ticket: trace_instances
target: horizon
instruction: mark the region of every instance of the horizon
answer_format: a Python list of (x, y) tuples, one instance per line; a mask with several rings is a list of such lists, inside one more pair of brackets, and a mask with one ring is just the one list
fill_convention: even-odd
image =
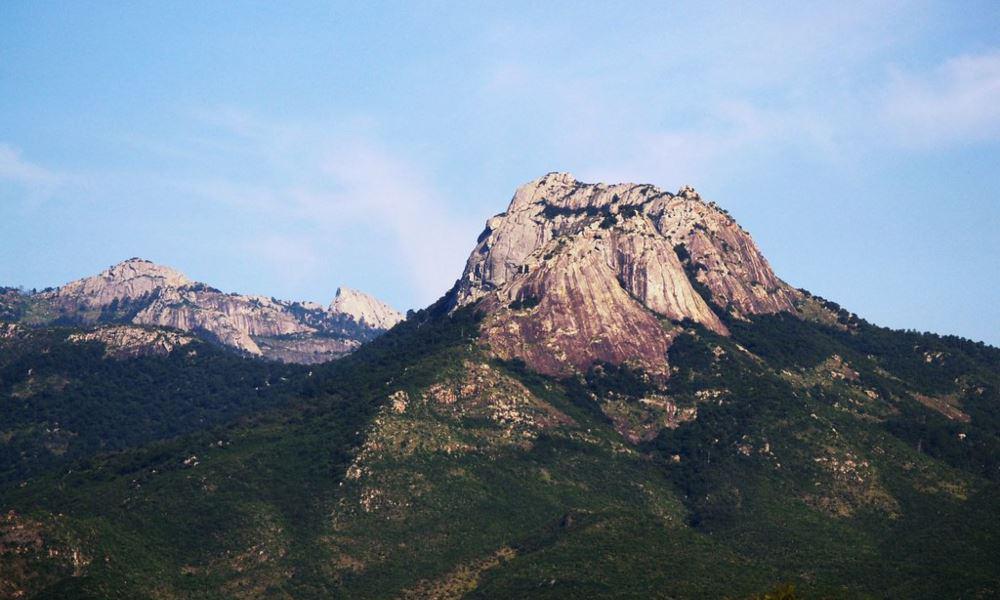
[(749, 231), (778, 276), (882, 326), (932, 332), (1000, 345), (1000, 234), (1000, 27), (1000, 7), (994, 3), (901, 2), (879, 7), (866, 3), (790, 9), (773, 4), (727, 9), (718, 5), (637, 6), (624, 14), (612, 8), (522, 4), (510, 9), (386, 6), (356, 7), (298, 3), (277, 7), (248, 3), (228, 8), (69, 6), (56, 11), (13, 1), (0, 10), (0, 285), (42, 289), (93, 275), (133, 255), (177, 269), (192, 279), (232, 292), (329, 304), (338, 286), (362, 290), (404, 312), (433, 303), (457, 279), (486, 219), (504, 210), (516, 187), (550, 171), (568, 171), (584, 181), (650, 183), (672, 193), (688, 183), (727, 210)]

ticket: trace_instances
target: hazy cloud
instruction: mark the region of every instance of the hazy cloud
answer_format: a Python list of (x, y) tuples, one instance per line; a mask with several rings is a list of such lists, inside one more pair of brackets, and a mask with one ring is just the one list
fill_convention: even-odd
[[(372, 132), (341, 131), (334, 127), (309, 128), (271, 122), (259, 116), (228, 110), (212, 117), (210, 121), (238, 140), (243, 153), (252, 156), (253, 172), (242, 178), (209, 177), (180, 184), (186, 192), (258, 215), (274, 230), (295, 230), (295, 235), (268, 233), (260, 243), (248, 241), (247, 245), (275, 271), (289, 270), (281, 276), (303, 279), (324, 267), (323, 252), (330, 252), (337, 238), (356, 239), (364, 231), (364, 241), (382, 240), (367, 253), (376, 270), (398, 270), (400, 278), (411, 288), (419, 306), (434, 300), (451, 286), (464, 264), (477, 224), (460, 219), (416, 162), (388, 149)], [(347, 130), (370, 127), (370, 120), (356, 119)]]
[(632, 131), (618, 133), (618, 161), (598, 156), (582, 174), (589, 179), (605, 181), (652, 181), (649, 174), (655, 174), (658, 181), (678, 186), (706, 181), (719, 177), (721, 171), (749, 161), (753, 157), (768, 153), (796, 148), (830, 161), (840, 160), (841, 154), (834, 124), (822, 116), (802, 109), (766, 110), (749, 103), (729, 101), (706, 109), (711, 118), (699, 127), (654, 129), (649, 131)]
[(956, 143), (1000, 140), (1000, 49), (984, 53), (965, 55), (953, 58), (926, 72), (894, 71), (884, 97), (882, 112), (900, 140), (907, 144), (926, 146), (943, 143)]
[(20, 150), (6, 143), (0, 143), (0, 179), (14, 183), (36, 191), (45, 191), (54, 187), (60, 182), (61, 178), (58, 174), (23, 158)]
[(337, 184), (340, 190), (331, 197), (335, 205), (354, 222), (363, 222), (374, 231), (383, 230), (393, 239), (397, 259), (406, 266), (405, 275), (417, 289), (418, 295), (425, 303), (434, 300), (450, 287), (460, 272), (472, 244), (468, 236), (474, 226), (457, 218), (442, 196), (419, 170), (405, 160), (368, 141), (356, 141), (341, 145), (328, 154), (324, 168)]

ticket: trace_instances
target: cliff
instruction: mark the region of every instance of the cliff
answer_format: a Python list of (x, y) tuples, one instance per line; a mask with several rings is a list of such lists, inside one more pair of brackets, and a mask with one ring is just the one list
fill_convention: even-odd
[(665, 354), (677, 329), (670, 324), (689, 319), (723, 335), (729, 334), (723, 319), (793, 310), (803, 294), (778, 279), (749, 235), (723, 209), (705, 201), (689, 186), (673, 195), (649, 184), (586, 184), (565, 173), (551, 173), (518, 189), (506, 212), (491, 218), (468, 260), (452, 301), (455, 308), (478, 302), (489, 315), (483, 326), (483, 338), (500, 358), (521, 358), (541, 372), (559, 375), (586, 368), (597, 361), (634, 363), (652, 372), (667, 373)]

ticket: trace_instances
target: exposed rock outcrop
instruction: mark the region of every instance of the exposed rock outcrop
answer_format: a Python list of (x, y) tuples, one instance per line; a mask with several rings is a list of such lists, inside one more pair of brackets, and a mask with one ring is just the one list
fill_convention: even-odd
[(0, 321), (14, 321), (19, 319), (23, 311), (24, 301), (24, 297), (18, 288), (0, 287)]
[(175, 348), (185, 346), (196, 340), (193, 336), (177, 332), (126, 325), (115, 325), (97, 328), (91, 331), (71, 334), (67, 339), (72, 342), (80, 343), (95, 341), (104, 344), (106, 356), (116, 358), (128, 358), (152, 355), (165, 356), (170, 354)]
[(405, 319), (402, 314), (385, 303), (370, 295), (350, 288), (342, 287), (337, 290), (335, 299), (330, 307), (331, 312), (350, 316), (359, 323), (378, 329), (388, 329)]
[(257, 355), (264, 354), (254, 338), (261, 336), (273, 337), (316, 333), (317, 329), (306, 324), (291, 311), (289, 304), (262, 297), (223, 294), (214, 290), (187, 287), (163, 289), (150, 304), (135, 315), (133, 323), (170, 327), (187, 331), (200, 331), (209, 333), (220, 343)]
[(73, 307), (73, 311), (83, 308), (101, 308), (109, 305), (113, 302), (140, 298), (153, 294), (162, 289), (174, 289), (191, 285), (193, 282), (181, 273), (171, 268), (137, 258), (133, 258), (115, 265), (95, 276), (85, 278), (71, 282), (52, 292), (42, 294), (42, 297), (50, 297), (57, 306)]
[(9, 340), (18, 338), (22, 333), (22, 328), (18, 325), (14, 323), (6, 323), (0, 322), (0, 340)]
[(316, 335), (305, 335), (301, 337), (287, 337), (259, 338), (255, 339), (263, 355), (282, 362), (304, 364), (311, 364), (323, 362), (344, 356), (356, 350), (363, 343), (357, 339), (324, 337)]
[(350, 290), (341, 292), (329, 309), (312, 302), (291, 302), (260, 296), (228, 294), (204, 284), (192, 281), (176, 270), (134, 257), (97, 275), (72, 282), (59, 288), (30, 296), (31, 312), (25, 320), (34, 324), (57, 322), (84, 325), (111, 323), (165, 327), (194, 333), (249, 354), (288, 362), (315, 363), (338, 358), (353, 351), (362, 343), (372, 339), (402, 319), (400, 313), (368, 295)]
[(595, 361), (630, 362), (654, 373), (667, 373), (665, 354), (673, 335), (672, 322), (689, 319), (723, 335), (729, 334), (720, 314), (742, 319), (749, 315), (793, 310), (801, 294), (776, 277), (748, 234), (721, 208), (706, 202), (689, 186), (672, 195), (648, 184), (583, 184), (567, 173), (551, 173), (518, 189), (507, 211), (490, 219), (469, 259), (453, 297), (455, 308), (478, 302), (488, 315), (483, 325), (483, 339), (500, 358), (522, 358), (539, 371), (560, 375), (585, 369)]

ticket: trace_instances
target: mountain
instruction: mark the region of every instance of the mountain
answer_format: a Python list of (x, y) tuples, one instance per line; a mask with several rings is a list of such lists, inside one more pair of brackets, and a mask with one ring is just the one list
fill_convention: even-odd
[(521, 358), (538, 371), (562, 375), (586, 368), (595, 361), (630, 362), (656, 373), (666, 373), (665, 352), (679, 329), (666, 323), (690, 320), (723, 335), (729, 334), (720, 314), (741, 318), (754, 315), (793, 311), (804, 295), (778, 279), (747, 233), (722, 208), (705, 203), (690, 186), (673, 195), (650, 185), (583, 184), (567, 173), (551, 173), (518, 189), (507, 211), (490, 219), (467, 263), (455, 297), (456, 307), (478, 302), (492, 316), (484, 326), (484, 339), (500, 358)]
[(0, 598), (797, 598), (990, 598), (1000, 590), (1000, 349), (956, 337), (885, 329), (777, 278), (750, 238), (724, 211), (685, 187), (673, 195), (647, 185), (583, 184), (564, 174), (551, 174), (519, 188), (506, 212), (489, 220), (453, 290), (340, 361), (305, 367), (244, 358), (195, 340), (152, 354), (123, 358), (75, 327), (4, 325), (0, 336), (0, 474)]
[(59, 288), (19, 298), (6, 297), (5, 305), (9, 307), (18, 299), (22, 321), (34, 325), (50, 323), (80, 325), (119, 323), (171, 328), (197, 334), (250, 355), (297, 363), (317, 363), (343, 356), (402, 320), (401, 314), (371, 296), (352, 290), (338, 290), (337, 298), (329, 308), (308, 302), (289, 302), (266, 297), (224, 293), (203, 283), (195, 282), (176, 270), (133, 257), (97, 275), (72, 282)]

